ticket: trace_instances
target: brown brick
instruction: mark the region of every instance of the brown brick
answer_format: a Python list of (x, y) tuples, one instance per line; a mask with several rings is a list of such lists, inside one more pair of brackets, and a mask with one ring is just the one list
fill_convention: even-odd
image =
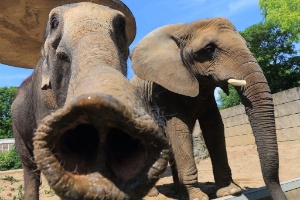
[(242, 131), (240, 127), (241, 126), (236, 126), (232, 127), (233, 136), (238, 136), (242, 135)]
[(284, 116), (279, 118), (278, 119), (276, 122), (276, 128), (279, 129), (285, 129), (289, 128), (294, 127), (293, 116), (291, 115), (286, 115), (288, 116)]
[(235, 118), (237, 125), (238, 126), (239, 126), (243, 124), (243, 120), (242, 115), (237, 115)]
[(283, 132), (284, 131), (280, 130), (275, 131), (277, 132), (277, 141), (280, 142), (284, 142), (285, 140), (283, 133)]
[(274, 107), (274, 112), (275, 118), (276, 118), (280, 117), (277, 115), (279, 115), (278, 110), (278, 106), (276, 104)]
[(226, 127), (232, 127), (233, 121), (232, 123), (232, 118), (230, 117), (231, 118), (226, 118)]
[(254, 145), (255, 143), (255, 139), (253, 135), (254, 134), (247, 134), (249, 135), (244, 135), (245, 144), (248, 145)]
[(255, 143), (255, 139), (253, 134), (247, 134), (249, 135), (245, 135), (246, 144), (249, 145), (254, 145)]
[(226, 146), (231, 147), (235, 146), (234, 140), (233, 137), (229, 137), (227, 138), (226, 139)]
[(241, 135), (240, 138), (241, 145), (244, 146), (248, 143), (247, 142), (245, 138), (245, 135)]
[(292, 119), (295, 126), (296, 127), (300, 127), (300, 114), (296, 114), (291, 117), (294, 119)]
[(298, 139), (297, 132), (296, 128), (291, 128), (287, 129), (283, 129), (283, 133), (285, 141), (293, 141)]
[(300, 99), (300, 97), (297, 91), (297, 88), (293, 88), (285, 91), (286, 97), (289, 102), (294, 101)]
[(300, 142), (300, 127), (298, 127), (296, 128), (297, 132), (298, 139)]
[(245, 114), (243, 115), (242, 116), (243, 120), (243, 124), (249, 124), (249, 120), (247, 115)]
[(235, 115), (241, 115), (245, 113), (245, 109), (244, 105), (240, 104), (242, 105), (235, 106)]
[(289, 102), (289, 105), (291, 112), (292, 110), (291, 114), (295, 114), (300, 113), (300, 100), (295, 101)]
[(290, 115), (292, 113), (288, 104), (282, 104), (280, 105), (279, 105), (276, 107), (277, 117), (281, 117), (283, 116)]
[(279, 102), (279, 97), (278, 93), (274, 94), (273, 95), (273, 101), (274, 105), (278, 105), (282, 103)]
[(235, 146), (241, 146), (242, 145), (241, 136), (234, 136), (236, 137), (232, 137), (234, 138), (234, 142)]
[(239, 125), (238, 129), (241, 134), (241, 135), (245, 135), (249, 134), (247, 130), (249, 130), (247, 128), (247, 124), (244, 124), (240, 126)]
[(232, 120), (231, 119), (232, 124), (230, 125), (234, 126), (237, 126), (238, 125), (237, 121), (237, 117), (235, 116), (231, 118)]
[(286, 97), (285, 91), (284, 91), (277, 93), (273, 95), (274, 102), (277, 106), (278, 105), (288, 102), (287, 98)]
[(225, 131), (225, 137), (227, 138), (228, 137), (232, 137), (233, 135), (231, 129), (232, 128), (226, 128), (224, 129)]

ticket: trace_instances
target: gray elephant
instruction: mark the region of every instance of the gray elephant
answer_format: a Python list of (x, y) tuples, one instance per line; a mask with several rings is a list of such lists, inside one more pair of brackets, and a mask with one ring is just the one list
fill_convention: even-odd
[(186, 196), (190, 199), (209, 199), (199, 188), (197, 180), (197, 170), (193, 156), (192, 139), (191, 133), (196, 120), (198, 119), (202, 130), (204, 139), (212, 160), (214, 177), (217, 188), (217, 197), (240, 193), (241, 189), (233, 182), (232, 176), (227, 157), (223, 124), (214, 96), (214, 89), (219, 86), (228, 94), (228, 84), (234, 85), (240, 96), (250, 121), (257, 145), (264, 181), (273, 199), (280, 200), (286, 199), (279, 182), (278, 171), (279, 166), (274, 114), (274, 109), (272, 97), (267, 81), (259, 65), (247, 47), (245, 41), (227, 19), (219, 18), (213, 18), (193, 22), (188, 24), (177, 24), (164, 26), (151, 32), (137, 44), (131, 55), (132, 65), (136, 76), (130, 81), (144, 93), (144, 99), (152, 106), (158, 106), (163, 112), (166, 119), (166, 129), (173, 151), (175, 164), (172, 168), (174, 182), (179, 184), (182, 197)]
[[(40, 170), (44, 174), (49, 184), (62, 199), (141, 199), (153, 187), (160, 176), (165, 171), (168, 161), (169, 147), (162, 128), (164, 122), (155, 120), (143, 107), (143, 103), (139, 97), (136, 90), (125, 77), (127, 68), (126, 63), (129, 54), (128, 47), (135, 37), (135, 21), (129, 9), (121, 1), (95, 1), (99, 4), (88, 2), (63, 5), (52, 9), (47, 24), (41, 58), (34, 69), (34, 73), (21, 84), (12, 106), (12, 114), (14, 134), (16, 141), (16, 147), (23, 164), (25, 183), (25, 200), (39, 200)], [(40, 6), (49, 9), (47, 2), (41, 2)]]

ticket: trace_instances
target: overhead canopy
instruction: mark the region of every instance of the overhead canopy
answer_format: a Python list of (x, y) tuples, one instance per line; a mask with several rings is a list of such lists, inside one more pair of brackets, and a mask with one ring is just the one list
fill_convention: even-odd
[[(36, 64), (40, 56), (40, 50), (42, 46), (44, 32), (48, 18), (49, 12), (56, 7), (65, 4), (81, 2), (83, 0), (1, 0), (0, 7), (0, 63), (8, 65), (26, 68), (33, 68)], [(91, 2), (107, 6), (120, 11), (126, 16), (126, 29), (129, 44), (133, 41), (136, 33), (136, 27), (135, 20), (131, 12), (125, 4), (118, 0), (84, 0), (84, 2)]]

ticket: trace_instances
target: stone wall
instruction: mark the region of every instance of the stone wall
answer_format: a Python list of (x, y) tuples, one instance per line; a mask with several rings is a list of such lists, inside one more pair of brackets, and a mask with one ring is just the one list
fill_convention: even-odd
[[(279, 142), (300, 140), (300, 87), (296, 87), (291, 89), (280, 92), (273, 95), (275, 109), (277, 140)], [(254, 138), (250, 124), (243, 105), (239, 105), (237, 106), (222, 110), (221, 113), (223, 120), (225, 129), (225, 133), (227, 146), (234, 146), (254, 144), (255, 143)]]
[[(276, 126), (277, 138), (278, 142), (293, 141), (300, 141), (300, 87), (296, 87), (291, 89), (280, 92), (273, 95), (273, 97), (275, 108)], [(225, 109), (220, 112), (223, 120), (225, 131), (226, 143), (229, 147), (245, 145), (250, 145), (255, 144), (255, 141), (250, 124), (243, 105), (239, 105), (237, 106)], [(194, 145), (201, 137), (201, 131), (198, 123), (196, 123), (193, 135), (194, 139)], [(196, 158), (200, 157), (204, 157), (199, 151), (199, 143), (198, 146), (194, 146), (194, 151)], [(200, 151), (203, 146), (203, 141), (200, 145)], [(207, 152), (202, 152), (203, 155), (207, 154)]]

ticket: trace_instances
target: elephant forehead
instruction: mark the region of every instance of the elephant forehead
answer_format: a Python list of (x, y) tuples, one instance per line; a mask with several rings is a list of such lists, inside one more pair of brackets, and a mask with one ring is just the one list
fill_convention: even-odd
[(66, 23), (70, 22), (71, 23), (78, 23), (85, 20), (89, 21), (90, 19), (90, 23), (106, 24), (110, 24), (113, 17), (117, 15), (121, 15), (125, 18), (124, 14), (116, 10), (101, 5), (85, 2), (84, 3), (80, 3), (67, 5), (58, 7), (52, 10), (49, 15), (49, 19), (53, 14), (58, 13), (62, 13), (64, 20), (65, 18)]
[(236, 31), (235, 27), (234, 26), (228, 19), (224, 18), (208, 18), (210, 19), (199, 20), (194, 22), (190, 24), (190, 28), (195, 31), (198, 30), (208, 30), (216, 32), (231, 31)]
[(217, 30), (216, 30), (212, 28), (205, 28), (201, 29), (197, 29), (192, 35), (193, 37), (191, 38), (190, 45), (192, 49), (197, 50), (198, 50), (206, 46), (207, 44), (212, 43), (217, 43), (217, 37), (218, 35)]
[(60, 8), (55, 9), (50, 13), (53, 14), (58, 13), (62, 13), (63, 24), (64, 30), (64, 34), (72, 37), (75, 39), (80, 39), (84, 34), (88, 33), (90, 34), (102, 32), (108, 32), (108, 30), (112, 28), (112, 19), (117, 15), (122, 15), (124, 18), (124, 15), (118, 11), (99, 5), (88, 3), (80, 3), (80, 5), (75, 7), (71, 7), (70, 9)]

